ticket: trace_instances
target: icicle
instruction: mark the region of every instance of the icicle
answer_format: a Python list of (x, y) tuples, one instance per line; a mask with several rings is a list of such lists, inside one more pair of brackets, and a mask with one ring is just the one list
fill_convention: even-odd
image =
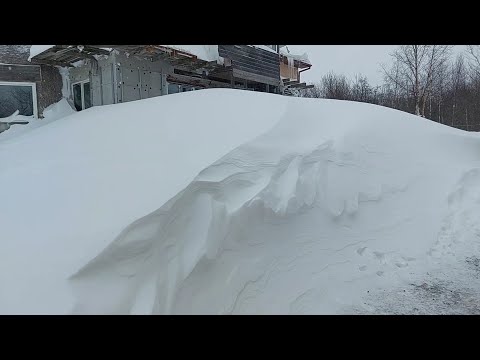
[(294, 59), (288, 56), (287, 58), (288, 60), (288, 66), (290, 78), (293, 79), (294, 77)]

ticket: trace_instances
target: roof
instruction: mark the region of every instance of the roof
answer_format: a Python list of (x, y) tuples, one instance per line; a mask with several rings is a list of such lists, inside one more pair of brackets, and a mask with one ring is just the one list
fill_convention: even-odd
[(300, 68), (304, 68), (311, 67), (312, 65), (309, 59), (307, 54), (305, 53), (301, 55), (298, 55), (290, 53), (285, 49), (284, 48), (280, 48), (280, 55), (282, 59), (286, 62), (290, 59), (291, 59), (295, 62), (295, 66), (299, 67)]
[(108, 55), (110, 51), (101, 47), (96, 46), (84, 45), (49, 45), (47, 46), (37, 46), (33, 53), (31, 50), (30, 60), (40, 63), (45, 63), (53, 65), (66, 66), (73, 66), (72, 63), (89, 58), (94, 58), (95, 55)]
[(180, 65), (190, 66), (194, 64), (197, 67), (209, 67), (213, 63), (217, 64), (218, 54), (217, 46), (205, 45), (107, 45), (56, 45), (46, 47), (40, 53), (31, 55), (31, 60), (35, 62), (69, 67), (80, 60), (91, 58), (102, 55), (108, 55), (113, 50), (120, 50), (132, 55), (156, 59), (167, 59), (173, 65)]

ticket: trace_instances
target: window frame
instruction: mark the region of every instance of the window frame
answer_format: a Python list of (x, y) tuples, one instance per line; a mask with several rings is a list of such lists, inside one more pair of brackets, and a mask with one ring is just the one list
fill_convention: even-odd
[(32, 92), (33, 112), (33, 117), (38, 120), (38, 111), (37, 94), (36, 83), (34, 82), (22, 82), (4, 81), (0, 81), (0, 85), (7, 86), (28, 86), (32, 87)]
[[(78, 111), (82, 111), (86, 109), (85, 106), (84, 88), (84, 84), (89, 82), (90, 86), (90, 94), (91, 92), (91, 87), (90, 79), (88, 79), (86, 80), (78, 81), (71, 84), (71, 89), (72, 99), (74, 99), (74, 86), (76, 85), (80, 85), (81, 95), (81, 101), (82, 109)], [(89, 107), (92, 107), (92, 100), (90, 97), (90, 102), (91, 106)]]

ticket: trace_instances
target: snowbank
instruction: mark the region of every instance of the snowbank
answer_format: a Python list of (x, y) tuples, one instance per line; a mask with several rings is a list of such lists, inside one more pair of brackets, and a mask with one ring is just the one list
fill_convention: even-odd
[(30, 57), (29, 55), (28, 61), (29, 61), (35, 56), (55, 46), (56, 45), (32, 45), (30, 49)]
[[(272, 127), (286, 108), (281, 96), (272, 98), (264, 93), (252, 98), (248, 92), (207, 90), (154, 98), (122, 104), (91, 108), (35, 129), (25, 135), (2, 140), (0, 134), (0, 188), (9, 190), (2, 193), (0, 204), (0, 268), (2, 272), (0, 276), (0, 313), (65, 313), (70, 311), (74, 302), (67, 279), (104, 248), (131, 222), (155, 210), (188, 185), (200, 171), (236, 147)], [(230, 109), (239, 107), (244, 110), (231, 113)], [(272, 107), (262, 107), (267, 100)]]
[[(364, 295), (391, 287), (425, 273), (454, 249), (455, 242), (477, 243), (480, 187), (476, 186), (480, 165), (480, 136), (457, 130), (405, 113), (368, 104), (326, 100), (295, 98), (233, 90), (211, 89), (89, 109), (10, 141), (0, 143), (0, 188), (5, 189), (0, 206), (2, 237), (0, 244), (0, 313), (114, 313), (137, 314), (162, 313), (342, 313), (347, 308), (362, 307)], [(469, 246), (450, 258), (453, 265), (459, 255), (473, 252)]]
[(43, 113), (44, 119), (36, 119), (32, 116), (27, 117), (25, 116), (17, 115), (9, 119), (8, 121), (25, 121), (29, 123), (26, 125), (13, 125), (9, 130), (4, 132), (0, 134), (0, 142), (20, 136), (25, 134), (37, 128), (41, 127), (59, 119), (63, 118), (76, 112), (74, 111), (65, 98), (56, 103), (51, 105), (44, 109)]

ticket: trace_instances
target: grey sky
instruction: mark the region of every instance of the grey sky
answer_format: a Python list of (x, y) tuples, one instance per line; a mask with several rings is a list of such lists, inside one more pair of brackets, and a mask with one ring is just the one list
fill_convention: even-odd
[[(312, 64), (312, 68), (302, 74), (302, 80), (309, 82), (317, 82), (325, 74), (331, 71), (336, 73), (343, 74), (352, 79), (357, 74), (361, 74), (366, 76), (371, 84), (378, 85), (382, 83), (383, 78), (380, 64), (385, 63), (389, 64), (391, 61), (389, 54), (399, 45), (287, 45), (292, 53), (299, 54), (307, 53)], [(455, 53), (462, 51), (463, 46), (455, 46)]]

